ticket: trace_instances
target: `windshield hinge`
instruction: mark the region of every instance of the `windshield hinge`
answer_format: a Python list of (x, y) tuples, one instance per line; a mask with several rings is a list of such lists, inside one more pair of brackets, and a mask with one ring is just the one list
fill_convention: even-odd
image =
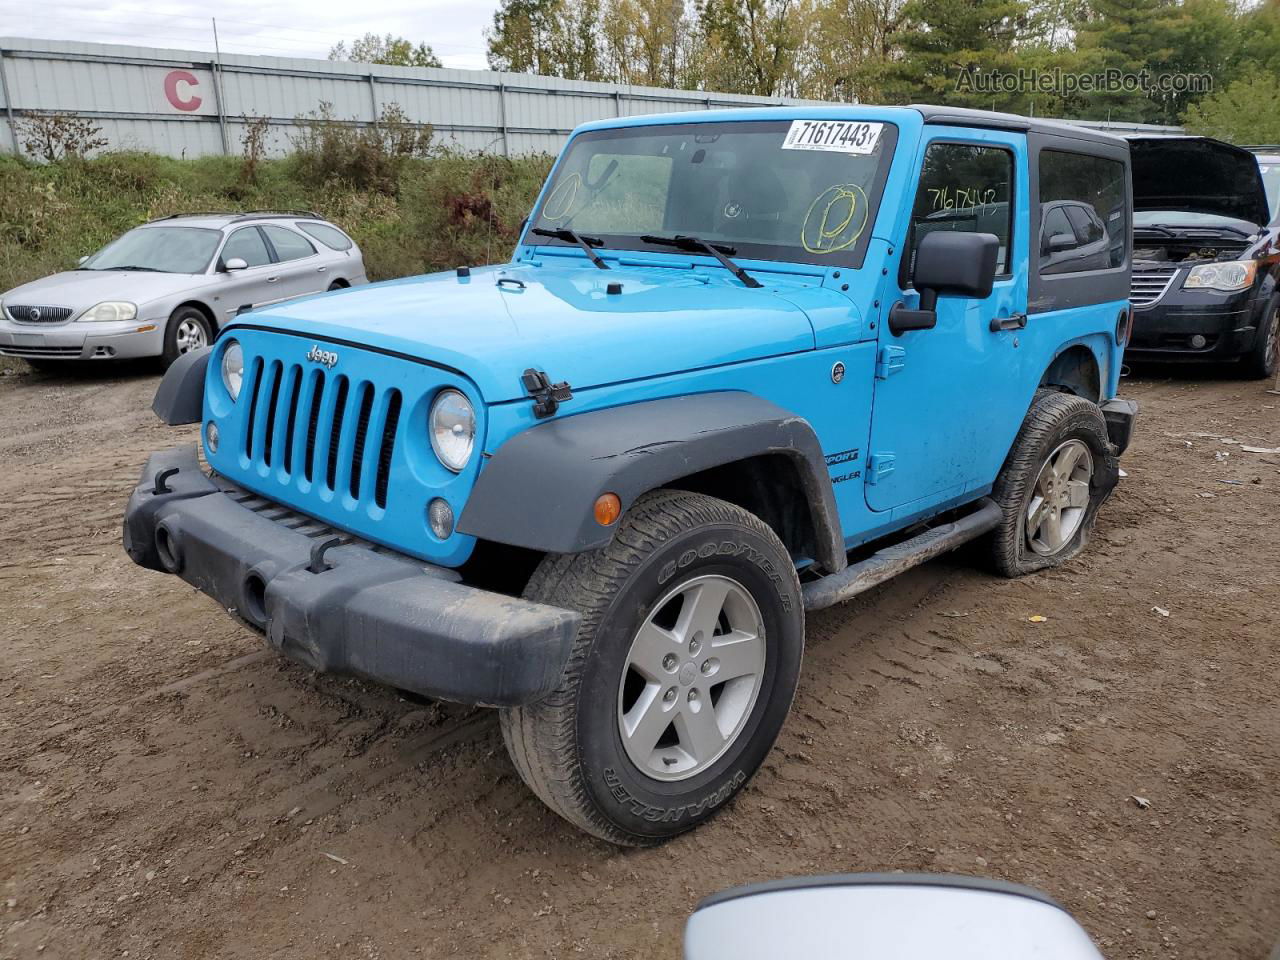
[(544, 419), (555, 414), (560, 403), (572, 399), (571, 385), (566, 381), (552, 384), (544, 371), (539, 371), (529, 368), (523, 374), (521, 380), (525, 389), (534, 400), (533, 411), (536, 419)]
[(893, 374), (901, 371), (905, 366), (905, 348), (889, 345), (881, 348), (877, 358), (875, 375), (877, 379), (886, 379)]

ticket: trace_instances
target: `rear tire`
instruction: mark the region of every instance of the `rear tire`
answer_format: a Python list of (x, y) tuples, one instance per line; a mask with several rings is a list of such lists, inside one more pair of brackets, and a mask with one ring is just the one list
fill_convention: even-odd
[(183, 306), (174, 311), (166, 325), (161, 360), (165, 370), (181, 355), (212, 344), (212, 331), (210, 321), (200, 309), (192, 306)]
[(753, 775), (776, 740), (795, 692), (803, 650), (804, 615), (798, 580), (791, 558), (772, 530), (755, 516), (721, 500), (681, 491), (659, 491), (640, 498), (625, 514), (610, 545), (585, 554), (546, 556), (524, 592), (527, 598), (580, 611), (584, 617), (559, 687), (541, 702), (502, 711), (501, 726), (509, 753), (524, 782), (556, 813), (591, 834), (620, 845), (654, 845), (685, 831), (713, 816)]
[(1255, 342), (1248, 353), (1241, 359), (1242, 371), (1246, 377), (1253, 379), (1266, 379), (1276, 376), (1280, 361), (1280, 300), (1273, 300), (1269, 305), (1255, 337)]
[(1077, 395), (1039, 391), (991, 493), (1004, 512), (1004, 518), (988, 540), (991, 559), (998, 573), (1011, 578), (1063, 564), (1083, 550), (1091, 534), (1099, 507), (1110, 495), (1118, 479), (1119, 463), (1108, 437), (1105, 421), (1097, 405)]

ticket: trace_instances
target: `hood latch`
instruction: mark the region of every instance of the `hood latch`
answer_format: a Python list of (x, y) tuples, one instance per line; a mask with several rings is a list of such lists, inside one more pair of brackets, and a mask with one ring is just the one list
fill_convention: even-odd
[(551, 383), (546, 372), (529, 368), (523, 374), (521, 380), (525, 389), (534, 400), (533, 412), (537, 419), (544, 419), (555, 414), (560, 403), (572, 399), (571, 385), (566, 381)]

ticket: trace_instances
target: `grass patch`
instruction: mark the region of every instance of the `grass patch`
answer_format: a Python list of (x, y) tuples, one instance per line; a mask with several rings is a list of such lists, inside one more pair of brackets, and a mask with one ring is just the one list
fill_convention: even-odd
[(245, 161), (237, 157), (211, 157), (189, 160), (126, 152), (42, 164), (0, 155), (0, 291), (67, 268), (123, 232), (149, 220), (174, 213), (268, 209), (309, 209), (345, 228), (361, 247), (371, 281), (505, 259), (513, 248), (522, 219), (528, 214), (553, 158), (539, 155), (509, 158), (434, 151), (425, 156), (404, 156), (360, 188), (305, 153), (254, 162), (251, 176), (245, 176)]

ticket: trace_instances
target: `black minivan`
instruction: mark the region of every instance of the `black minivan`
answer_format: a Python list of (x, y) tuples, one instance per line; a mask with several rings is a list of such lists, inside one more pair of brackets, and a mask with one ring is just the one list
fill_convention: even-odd
[(1273, 223), (1257, 154), (1214, 139), (1197, 137), (1130, 137), (1134, 199), (1134, 245), (1131, 296), (1134, 328), (1125, 358), (1140, 361), (1239, 361), (1243, 372), (1258, 378), (1275, 375), (1280, 355), (1280, 226)]

